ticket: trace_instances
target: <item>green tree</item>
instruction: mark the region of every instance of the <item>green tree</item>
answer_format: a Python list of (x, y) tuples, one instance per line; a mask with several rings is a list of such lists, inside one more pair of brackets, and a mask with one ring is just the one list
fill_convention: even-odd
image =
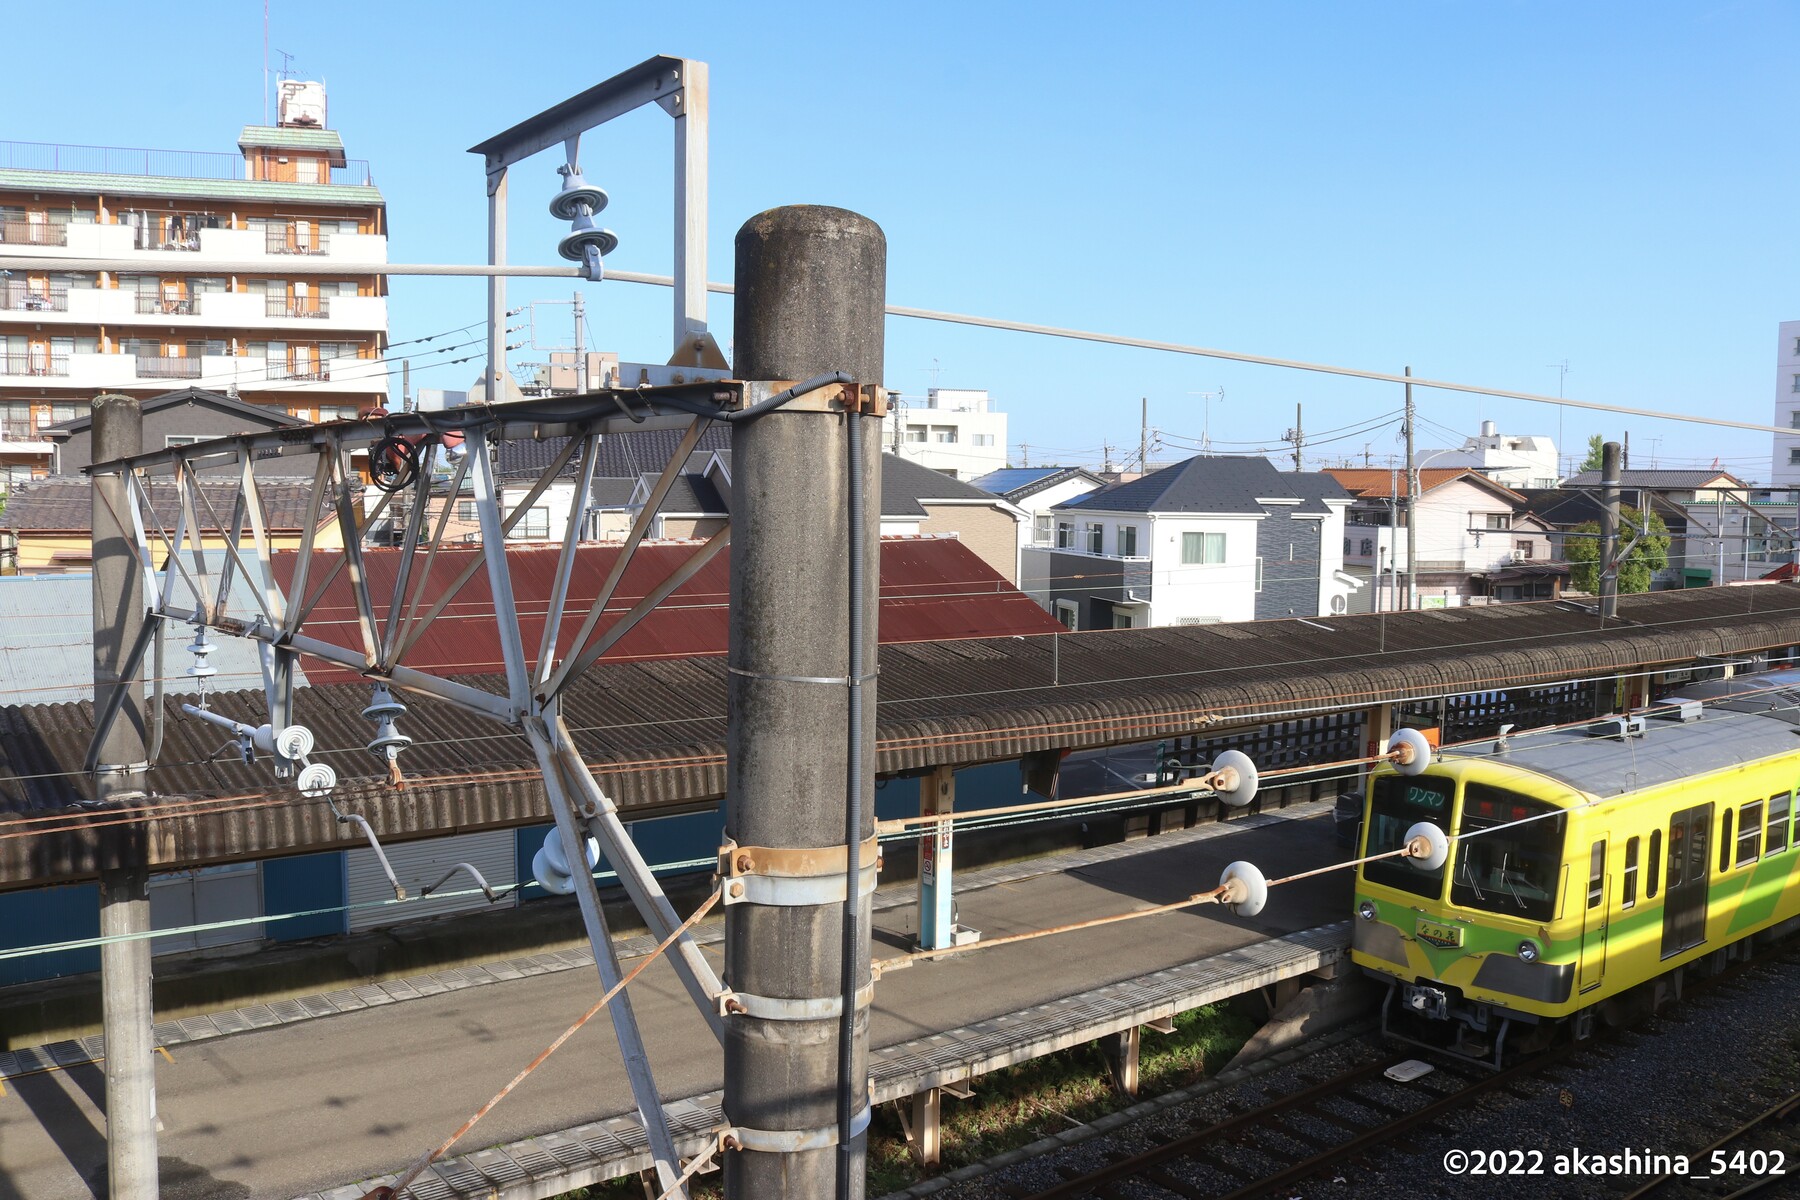
[[(1653, 512), (1648, 515), (1648, 533), (1640, 538), (1620, 566), (1618, 591), (1621, 595), (1648, 592), (1654, 573), (1667, 568), (1670, 539), (1663, 519)], [(1597, 595), (1599, 588), (1599, 561), (1602, 545), (1599, 522), (1587, 522), (1571, 530), (1572, 534), (1591, 534), (1597, 536), (1571, 536), (1565, 540), (1564, 557), (1571, 567), (1570, 586), (1576, 590)], [(1621, 546), (1632, 538), (1634, 523), (1644, 523), (1645, 517), (1637, 509), (1622, 508)]]
[(1604, 440), (1601, 434), (1593, 434), (1588, 441), (1588, 452), (1586, 457), (1580, 465), (1579, 471), (1600, 471), (1603, 466)]

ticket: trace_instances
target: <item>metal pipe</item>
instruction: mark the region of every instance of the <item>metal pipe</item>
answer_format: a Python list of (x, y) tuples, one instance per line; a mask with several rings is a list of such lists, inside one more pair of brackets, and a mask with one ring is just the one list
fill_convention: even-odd
[(465, 872), (472, 877), (476, 884), (484, 894), (489, 903), (495, 903), (508, 892), (497, 892), (485, 879), (479, 870), (472, 864), (465, 862), (459, 862), (434, 883), (421, 889), (420, 894), (421, 898), (427, 897), (440, 888), (459, 872)]
[(858, 950), (865, 936), (860, 917), (861, 844), (864, 825), (870, 823), (865, 809), (863, 736), (865, 684), (872, 689), (876, 683), (866, 649), (868, 603), (865, 593), (865, 549), (869, 540), (865, 528), (863, 418), (858, 412), (845, 417), (849, 477), (848, 654), (848, 696), (845, 793), (847, 799), (845, 827), (846, 861), (840, 958), (842, 998), (838, 1060), (838, 1195), (852, 1195), (852, 1176), (862, 1165), (855, 1138), (854, 1124), (863, 1088), (852, 1087), (856, 1067), (857, 993), (862, 983), (857, 968)]
[[(357, 814), (346, 814), (339, 812), (333, 804), (332, 809), (339, 823), (356, 825), (363, 831), (396, 895), (396, 899), (403, 901), (407, 898), (405, 889), (399, 882), (371, 826), (365, 818)], [(490, 893), (489, 900), (494, 898)]]

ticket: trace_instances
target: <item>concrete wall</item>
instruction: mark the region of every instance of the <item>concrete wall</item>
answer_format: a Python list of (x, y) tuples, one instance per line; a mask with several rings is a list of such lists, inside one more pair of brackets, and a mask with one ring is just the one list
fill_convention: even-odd
[(655, 536), (667, 539), (707, 539), (724, 527), (727, 522), (724, 518), (697, 518), (667, 517), (657, 521), (658, 529)]
[[(1256, 617), (1255, 578), (1261, 516), (1204, 516), (1182, 515), (1155, 518), (1150, 541), (1151, 604), (1149, 625), (1162, 626), (1197, 621), (1245, 621)], [(1187, 564), (1182, 562), (1183, 534), (1191, 532), (1225, 534), (1225, 561), (1220, 564)]]
[[(143, 444), (146, 452), (165, 448), (169, 435), (211, 438), (251, 432), (259, 433), (279, 426), (275, 421), (259, 423), (244, 415), (197, 404), (175, 405), (145, 413), (143, 420)], [(71, 436), (56, 452), (56, 474), (77, 475), (92, 463), (90, 430), (84, 430)], [(311, 477), (311, 459), (271, 457), (258, 462), (255, 469), (259, 477)], [(236, 463), (202, 470), (202, 474), (237, 476), (238, 470)]]
[[(1320, 616), (1321, 589), (1319, 579), (1323, 556), (1321, 538), (1322, 517), (1294, 517), (1292, 505), (1268, 504), (1269, 516), (1256, 526), (1257, 553), (1261, 561), (1261, 590), (1255, 593), (1254, 614), (1257, 619)], [(1341, 538), (1336, 545), (1341, 552)]]

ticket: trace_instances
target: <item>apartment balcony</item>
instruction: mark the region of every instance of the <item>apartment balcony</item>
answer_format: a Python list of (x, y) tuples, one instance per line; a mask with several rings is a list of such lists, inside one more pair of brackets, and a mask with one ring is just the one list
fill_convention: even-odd
[(68, 244), (68, 225), (62, 223), (6, 221), (0, 223), (0, 243), (4, 243), (10, 252), (15, 247), (62, 247)]
[(51, 456), (54, 448), (52, 443), (38, 435), (30, 420), (0, 420), (0, 456)]
[(136, 359), (136, 374), (140, 379), (159, 380), (163, 379), (180, 380), (191, 380), (201, 378), (203, 360), (199, 357), (171, 357), (139, 355)]
[(0, 355), (0, 374), (9, 377), (60, 378), (69, 376), (71, 368), (69, 355), (41, 355), (28, 353)]
[(265, 315), (270, 318), (315, 321), (329, 319), (332, 298), (323, 296), (288, 297), (269, 295), (265, 297)]
[(279, 275), (280, 264), (303, 254), (308, 262), (344, 263), (347, 274), (356, 275), (355, 264), (378, 264), (387, 262), (387, 238), (379, 235), (311, 231), (305, 238), (291, 238), (287, 230), (202, 228), (176, 236), (163, 235), (160, 231), (120, 224), (77, 223), (56, 225), (9, 222), (0, 226), (0, 251), (10, 256), (53, 259), (71, 256), (118, 259), (166, 270), (203, 274), (219, 263), (268, 263), (267, 271)]
[(68, 289), (64, 287), (54, 287), (44, 291), (33, 291), (14, 281), (7, 285), (0, 285), (0, 311), (12, 311), (36, 314), (67, 312), (69, 306)]

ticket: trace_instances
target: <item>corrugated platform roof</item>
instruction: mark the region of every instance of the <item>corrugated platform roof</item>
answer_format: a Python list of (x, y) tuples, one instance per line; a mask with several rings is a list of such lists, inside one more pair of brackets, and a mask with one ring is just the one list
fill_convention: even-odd
[[(1800, 644), (1800, 586), (1772, 585), (1663, 592), (1619, 599), (1620, 620), (1606, 623), (1580, 607), (1548, 602), (1396, 614), (883, 645), (880, 654), (877, 769), (884, 774), (1012, 759), (1034, 751), (1122, 744), (1258, 724), (1284, 715), (1537, 684)], [(339, 798), (392, 841), (545, 821), (548, 812), (521, 739), (493, 723), (427, 699), (415, 699), (402, 727), (417, 741), (403, 758), (409, 785), (399, 791), (375, 784), (379, 764), (362, 750), (371, 728), (357, 716), (368, 692), (358, 685), (317, 686), (297, 696), (299, 713), (346, 781)], [(725, 660), (715, 655), (599, 663), (566, 694), (566, 714), (582, 752), (628, 816), (708, 808), (724, 790)], [(346, 846), (354, 842), (324, 808), (288, 794), (246, 811), (157, 821), (144, 846), (154, 865), (171, 867)], [(91, 728), (90, 705), (0, 709), (0, 808), (61, 811), (86, 782), (57, 775), (80, 764)], [(171, 720), (163, 767), (153, 772), (152, 787), (170, 796), (266, 795), (266, 772), (215, 759), (216, 730)], [(92, 877), (102, 858), (91, 832), (0, 837), (0, 887)], [(243, 720), (261, 721), (260, 694), (221, 695), (214, 706)], [(497, 690), (497, 678), (471, 675), (464, 681)]]

